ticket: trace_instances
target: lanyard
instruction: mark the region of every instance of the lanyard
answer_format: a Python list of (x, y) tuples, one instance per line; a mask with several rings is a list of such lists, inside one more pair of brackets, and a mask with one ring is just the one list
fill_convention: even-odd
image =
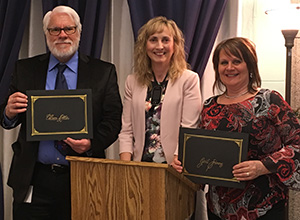
[(165, 82), (168, 75), (168, 72), (166, 75), (163, 81), (160, 83), (158, 83), (155, 76), (153, 72), (151, 73), (153, 73), (153, 77), (156, 85), (152, 88), (151, 97), (151, 103), (152, 105), (156, 105), (160, 104), (161, 100), (162, 93), (163, 87), (162, 89), (161, 83), (163, 83)]
[(162, 84), (160, 83), (164, 83), (165, 82), (168, 75), (168, 72), (166, 75), (164, 79), (163, 80), (163, 81), (159, 83), (156, 79), (154, 72), (152, 72), (155, 83), (160, 86)]

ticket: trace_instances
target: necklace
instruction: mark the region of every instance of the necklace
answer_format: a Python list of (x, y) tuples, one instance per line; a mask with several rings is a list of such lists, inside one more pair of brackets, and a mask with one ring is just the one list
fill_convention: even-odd
[(248, 90), (240, 94), (234, 96), (230, 96), (225, 93), (224, 94), (225, 97), (229, 99), (237, 98), (242, 96), (248, 93)]

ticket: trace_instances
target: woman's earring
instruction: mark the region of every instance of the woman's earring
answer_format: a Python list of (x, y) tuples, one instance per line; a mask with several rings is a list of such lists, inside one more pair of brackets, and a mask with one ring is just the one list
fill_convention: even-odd
[(252, 80), (253, 76), (253, 73), (250, 73), (250, 77)]

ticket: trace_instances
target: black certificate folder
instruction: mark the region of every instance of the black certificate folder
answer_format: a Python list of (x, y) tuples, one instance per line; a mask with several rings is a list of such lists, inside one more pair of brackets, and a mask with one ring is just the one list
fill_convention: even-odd
[(185, 128), (180, 128), (179, 143), (179, 160), (182, 161), (183, 170), (183, 174), (195, 183), (207, 184), (237, 188), (244, 188), (244, 182), (240, 182), (233, 176), (232, 171), (234, 165), (246, 160), (248, 149), (248, 134), (242, 133), (197, 129)]
[(53, 140), (62, 140), (68, 137), (76, 139), (81, 139), (85, 138), (90, 139), (93, 137), (92, 114), (92, 105), (91, 89), (83, 89), (81, 90), (31, 90), (26, 92), (28, 99), (28, 106), (26, 115), (27, 125), (27, 140), (30, 141)]

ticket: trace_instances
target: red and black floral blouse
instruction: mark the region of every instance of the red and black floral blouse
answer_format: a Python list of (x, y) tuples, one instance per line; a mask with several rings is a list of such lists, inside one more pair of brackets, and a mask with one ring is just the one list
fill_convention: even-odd
[(216, 103), (218, 96), (212, 97), (205, 102), (201, 116), (200, 128), (211, 130), (219, 130), (235, 132), (249, 133), (249, 143), (248, 160), (261, 160), (266, 167), (273, 174), (264, 175), (246, 183), (245, 189), (238, 189), (215, 186), (210, 186), (207, 196), (208, 208), (215, 214), (223, 219), (256, 219), (264, 214), (276, 204), (287, 200), (287, 191), (288, 187), (300, 189), (300, 156), (299, 152), (300, 134), (300, 127), (298, 121), (289, 105), (284, 100), (278, 92), (265, 89), (261, 89), (255, 96), (240, 103), (225, 105)]

